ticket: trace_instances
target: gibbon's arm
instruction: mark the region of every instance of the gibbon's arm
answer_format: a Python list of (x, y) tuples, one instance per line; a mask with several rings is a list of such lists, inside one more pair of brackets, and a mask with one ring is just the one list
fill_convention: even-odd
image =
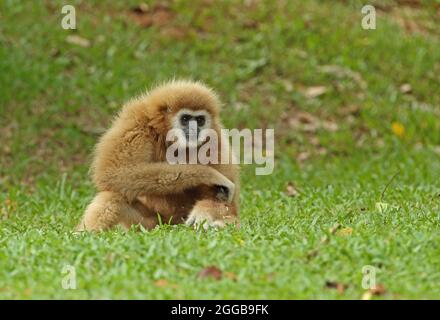
[(228, 179), (218, 171), (208, 166), (202, 165), (180, 164), (170, 164), (163, 162), (159, 163), (154, 163), (140, 164), (133, 166), (120, 167), (113, 170), (109, 170), (97, 181), (99, 189), (110, 191), (118, 192), (124, 195), (130, 202), (142, 195), (163, 195), (179, 193), (191, 188), (202, 185), (217, 185), (225, 188), (229, 202), (231, 201), (234, 194), (235, 184)]

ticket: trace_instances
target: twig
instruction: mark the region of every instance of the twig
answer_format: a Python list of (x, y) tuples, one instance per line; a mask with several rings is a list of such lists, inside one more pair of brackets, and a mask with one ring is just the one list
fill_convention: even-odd
[(383, 199), (386, 191), (387, 189), (395, 178), (400, 172), (400, 170), (398, 170), (391, 178), (386, 185), (381, 194), (380, 201), (382, 202)]

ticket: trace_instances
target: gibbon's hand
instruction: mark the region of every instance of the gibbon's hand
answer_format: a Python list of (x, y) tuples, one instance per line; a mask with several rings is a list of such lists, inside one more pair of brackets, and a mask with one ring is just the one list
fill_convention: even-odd
[(237, 224), (238, 220), (233, 206), (225, 203), (212, 200), (202, 200), (197, 202), (185, 221), (186, 225), (192, 226), (196, 229), (208, 229), (209, 227), (220, 228), (224, 227), (228, 224), (232, 223)]

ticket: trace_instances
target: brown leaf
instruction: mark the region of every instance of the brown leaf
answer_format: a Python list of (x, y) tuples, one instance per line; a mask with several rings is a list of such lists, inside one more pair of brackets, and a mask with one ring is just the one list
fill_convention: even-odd
[(77, 35), (70, 35), (66, 37), (66, 42), (86, 48), (86, 47), (90, 47), (91, 43), (90, 40), (84, 38)]
[(318, 121), (312, 114), (305, 112), (297, 112), (296, 115), (296, 119), (301, 123), (310, 124), (318, 122)]
[(400, 91), (405, 94), (411, 93), (412, 92), (412, 88), (410, 84), (406, 83), (400, 86)]
[(160, 279), (156, 281), (155, 280), (154, 285), (157, 287), (167, 287), (169, 284), (167, 280), (165, 279)]
[(296, 158), (298, 160), (296, 161), (303, 162), (308, 159), (310, 158), (310, 153), (306, 151), (302, 152), (300, 152), (297, 156)]
[(338, 223), (335, 223), (329, 230), (330, 234), (335, 234), (341, 227), (342, 226)]
[(290, 197), (295, 197), (299, 195), (299, 192), (291, 181), (287, 185), (285, 192), (286, 195)]
[(224, 274), (225, 278), (235, 281), (237, 281), (237, 275), (235, 273), (231, 272), (224, 272)]
[(353, 116), (357, 116), (359, 115), (361, 111), (361, 107), (358, 105), (348, 105), (338, 110), (338, 114), (342, 116), (347, 116), (351, 115)]
[(170, 283), (169, 282), (168, 280), (164, 279), (160, 279), (154, 282), (154, 286), (158, 287), (159, 288), (177, 288), (178, 286), (178, 285)]
[(144, 3), (143, 3), (139, 4), (139, 5), (132, 8), (131, 11), (137, 13), (141, 14), (144, 13), (148, 12), (149, 8), (148, 4)]
[(353, 230), (353, 229), (349, 227), (344, 227), (346, 228), (338, 229), (340, 230), (336, 231), (336, 235), (341, 236), (347, 236), (352, 234)]
[(328, 91), (327, 87), (323, 86), (313, 86), (307, 88), (304, 93), (307, 98), (314, 98), (320, 96), (324, 94)]
[(342, 283), (331, 281), (326, 281), (325, 286), (327, 288), (331, 289), (335, 289), (337, 290), (339, 294), (343, 294), (345, 291), (347, 287), (348, 286)]
[(216, 280), (221, 280), (222, 276), (222, 270), (215, 266), (208, 266), (201, 270), (198, 275), (199, 278), (213, 278)]
[(372, 288), (366, 291), (362, 296), (362, 300), (369, 300), (374, 296), (380, 296), (386, 294), (386, 292), (387, 292), (385, 288), (382, 284), (378, 284), (375, 288)]
[(151, 8), (145, 4), (137, 6), (131, 9), (131, 14), (129, 15), (133, 18), (134, 22), (141, 26), (146, 28), (151, 26), (155, 26), (162, 27), (168, 25), (174, 18), (174, 14), (166, 3), (160, 4), (160, 3)]
[(374, 287), (374, 288), (368, 290), (374, 295), (378, 295), (376, 296), (383, 295), (387, 292), (385, 288), (382, 284), (379, 284)]

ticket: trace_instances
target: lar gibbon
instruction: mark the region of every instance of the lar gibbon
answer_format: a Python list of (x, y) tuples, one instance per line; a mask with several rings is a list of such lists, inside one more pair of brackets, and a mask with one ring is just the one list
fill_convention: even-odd
[[(197, 123), (197, 135), (201, 129), (209, 128), (216, 131), (220, 145), (219, 154), (228, 147), (228, 152), (233, 156), (229, 141), (221, 135), (222, 125), (219, 118), (220, 102), (216, 94), (209, 88), (199, 82), (185, 81), (172, 81), (156, 88), (152, 91), (130, 101), (124, 106), (109, 129), (100, 139), (95, 149), (91, 171), (98, 193), (87, 208), (77, 230), (103, 231), (119, 224), (128, 228), (134, 225), (141, 225), (147, 229), (152, 229), (161, 221), (165, 223), (212, 226), (221, 227), (228, 223), (238, 223), (239, 171), (238, 165), (230, 163), (188, 164), (170, 164), (166, 158), (167, 149), (172, 142), (166, 140), (167, 134), (171, 129), (181, 129), (188, 140), (190, 123)], [(197, 136), (197, 144), (191, 147), (200, 148), (205, 142), (202, 136)]]

